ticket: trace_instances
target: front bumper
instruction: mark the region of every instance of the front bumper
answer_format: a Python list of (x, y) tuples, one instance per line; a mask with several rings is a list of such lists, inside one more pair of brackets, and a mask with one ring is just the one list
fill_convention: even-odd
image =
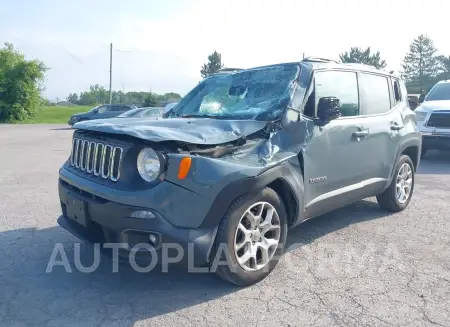
[(422, 133), (422, 149), (429, 150), (450, 150), (450, 133), (443, 134), (443, 133), (438, 134), (436, 133)]
[(68, 122), (69, 125), (72, 126), (78, 121), (76, 118), (70, 118)]
[[(75, 187), (68, 182), (60, 179), (59, 184), (59, 195), (63, 214), (58, 219), (59, 225), (67, 230), (83, 241), (92, 244), (99, 243), (102, 247), (107, 243), (121, 243), (122, 247), (119, 251), (119, 259), (125, 262), (131, 250), (142, 249), (136, 253), (136, 257), (141, 259), (156, 254), (159, 263), (164, 255), (172, 258), (181, 253), (182, 257), (179, 263), (187, 263), (192, 266), (198, 267), (207, 265), (210, 251), (215, 237), (216, 228), (184, 228), (175, 226), (167, 221), (164, 217), (155, 210), (148, 208), (137, 207), (116, 203), (99, 197)], [(149, 218), (133, 218), (132, 213), (137, 211), (150, 211), (153, 215)], [(151, 246), (155, 250), (153, 253), (146, 248), (141, 246), (142, 244)], [(151, 242), (150, 235), (154, 241)]]

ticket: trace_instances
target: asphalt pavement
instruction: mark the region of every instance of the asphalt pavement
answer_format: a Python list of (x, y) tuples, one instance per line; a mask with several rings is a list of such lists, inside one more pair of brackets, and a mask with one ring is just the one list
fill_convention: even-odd
[[(58, 169), (69, 155), (72, 131), (65, 125), (0, 125), (0, 326), (199, 326), (403, 326), (407, 327), (450, 326), (450, 153), (431, 152), (421, 163), (412, 200), (407, 210), (397, 214), (390, 214), (380, 210), (374, 199), (365, 200), (309, 221), (290, 231), (288, 239), (289, 249), (282, 261), (269, 277), (255, 286), (244, 288), (232, 286), (210, 274), (188, 274), (182, 271), (140, 273), (121, 265), (118, 272), (112, 272), (111, 263), (105, 258), (93, 273), (84, 273), (74, 268), (76, 238), (58, 226), (56, 220), (60, 213), (57, 186)], [(70, 263), (71, 273), (62, 266), (54, 266), (52, 272), (46, 272), (55, 244), (60, 244)], [(86, 262), (90, 259), (88, 249), (82, 248)]]

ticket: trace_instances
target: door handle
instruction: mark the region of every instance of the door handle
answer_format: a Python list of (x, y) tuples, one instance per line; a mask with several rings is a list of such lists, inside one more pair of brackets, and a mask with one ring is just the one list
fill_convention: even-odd
[(396, 122), (392, 121), (390, 124), (390, 129), (393, 130), (399, 130), (405, 127), (403, 126), (405, 125), (399, 124)]
[(367, 128), (366, 130), (356, 131), (358, 132), (353, 132), (352, 136), (353, 134), (353, 136), (358, 138), (361, 137), (367, 136), (369, 134), (369, 130)]

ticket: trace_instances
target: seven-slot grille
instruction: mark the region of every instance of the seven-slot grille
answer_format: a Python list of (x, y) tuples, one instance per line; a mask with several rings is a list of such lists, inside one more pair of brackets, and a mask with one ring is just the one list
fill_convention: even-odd
[(441, 128), (450, 128), (450, 112), (433, 112), (430, 116), (426, 124), (426, 126), (430, 127)]
[(109, 179), (115, 182), (119, 180), (120, 176), (120, 169), (123, 152), (123, 148), (120, 147), (85, 139), (74, 138), (72, 143), (71, 162), (71, 166), (89, 174), (94, 174), (95, 176), (99, 176), (105, 179)]

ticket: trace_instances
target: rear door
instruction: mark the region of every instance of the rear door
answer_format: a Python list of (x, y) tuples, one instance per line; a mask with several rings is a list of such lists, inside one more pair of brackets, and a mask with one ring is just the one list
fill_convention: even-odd
[(361, 91), (361, 100), (362, 126), (370, 132), (365, 141), (366, 146), (372, 150), (367, 152), (366, 163), (369, 173), (368, 177), (373, 183), (375, 193), (377, 187), (381, 190), (386, 184), (395, 163), (396, 152), (401, 136), (401, 130), (404, 128), (403, 123), (402, 112), (407, 103), (406, 95), (401, 94), (401, 89), (398, 80), (393, 80), (388, 76), (361, 72), (359, 75), (359, 80)]
[(131, 108), (125, 105), (112, 105), (111, 107), (111, 111), (109, 116), (111, 117), (115, 117), (131, 109)]

